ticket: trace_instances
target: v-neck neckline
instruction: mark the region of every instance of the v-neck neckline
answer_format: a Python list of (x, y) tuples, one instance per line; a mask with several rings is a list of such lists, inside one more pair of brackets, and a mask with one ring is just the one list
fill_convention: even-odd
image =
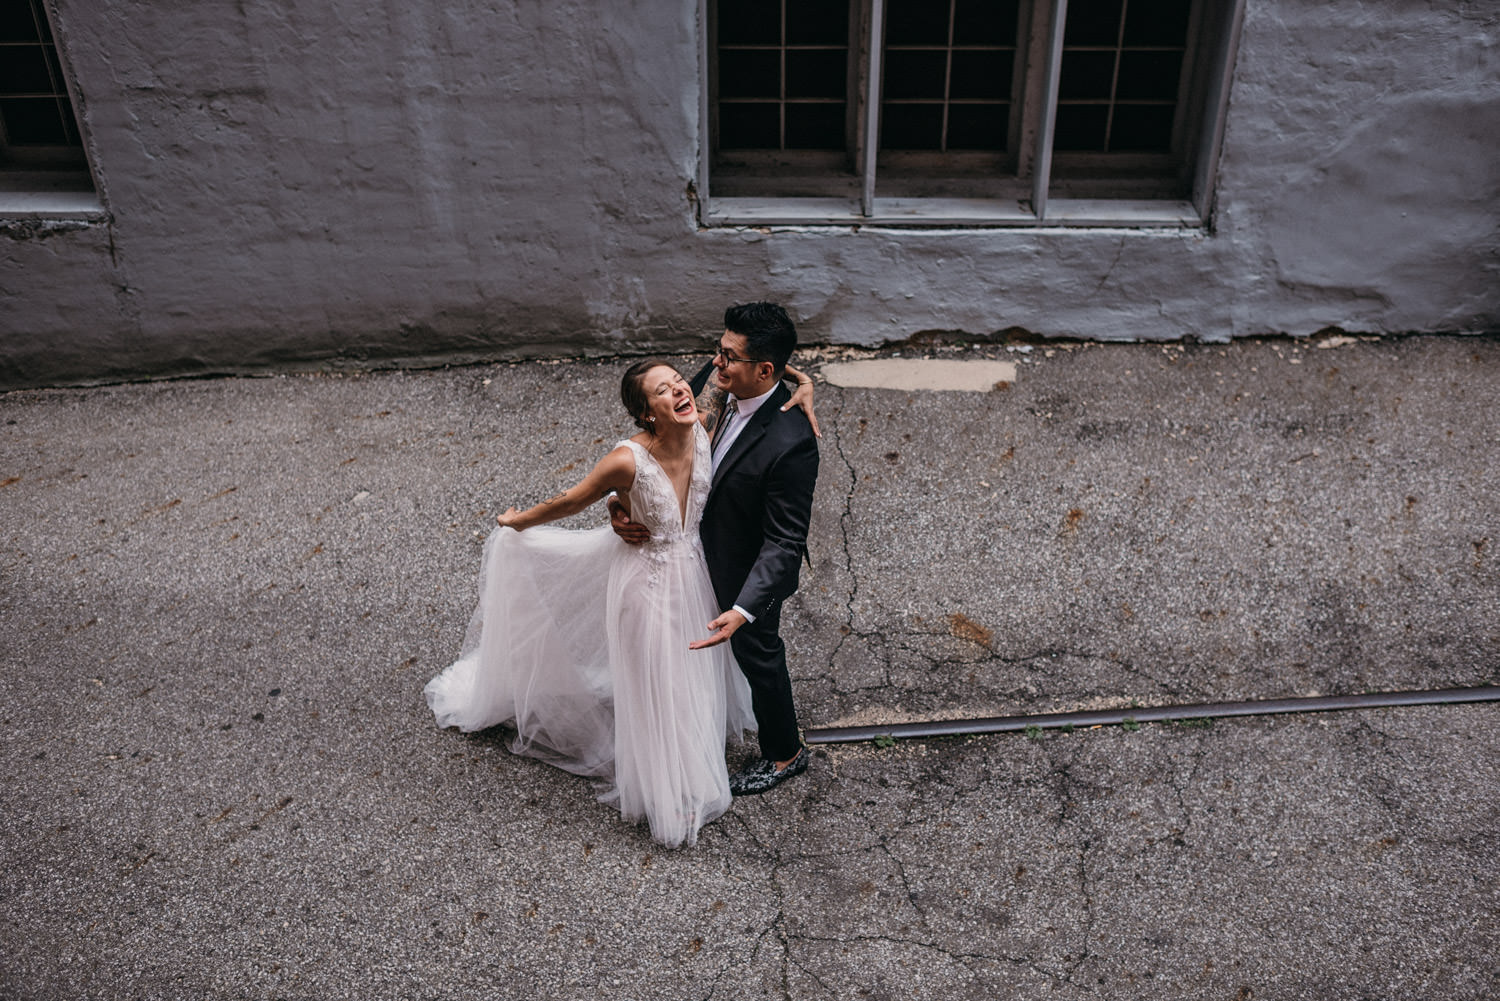
[(691, 503), (693, 480), (697, 464), (697, 441), (695, 436), (693, 443), (686, 495), (679, 495), (672, 477), (660, 461), (645, 445), (638, 442), (634, 442), (647, 457), (655, 464), (667, 481), (677, 502), (679, 510), (679, 528), (686, 530), (688, 509)]

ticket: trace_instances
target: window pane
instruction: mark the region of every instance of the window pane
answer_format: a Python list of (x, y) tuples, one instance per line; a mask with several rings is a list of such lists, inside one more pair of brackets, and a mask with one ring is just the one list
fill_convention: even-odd
[(721, 98), (780, 98), (780, 53), (776, 50), (747, 50), (729, 49), (720, 51), (719, 66), (719, 94)]
[(773, 103), (735, 103), (721, 105), (719, 118), (720, 146), (726, 149), (780, 149), (780, 105)]
[(1009, 50), (991, 51), (954, 50), (949, 95), (953, 100), (976, 99), (1009, 99), (1015, 54)]
[(1064, 45), (1068, 47), (1101, 45), (1114, 46), (1118, 44), (1121, 8), (1123, 0), (1069, 0), (1064, 33)]
[(0, 42), (27, 41), (37, 41), (41, 38), (29, 3), (24, 0), (8, 0), (0, 5)]
[(940, 148), (942, 135), (942, 115), (943, 109), (941, 104), (904, 104), (885, 106), (881, 129), (881, 148), (889, 150), (936, 150)]
[(718, 148), (724, 150), (844, 150), (846, 143), (850, 0), (782, 0), (755, 2), (723, 0), (717, 5), (719, 27), (715, 69), (718, 88)]
[(949, 107), (948, 136), (947, 148), (951, 150), (976, 150), (1003, 151), (1006, 147), (1009, 104), (956, 104)]
[[(1192, 0), (1069, 0), (1067, 28), (1059, 80), (1059, 106), (1055, 150), (1106, 152), (1169, 152), (1172, 126), (1184, 57), (1187, 21), (1192, 9)], [(1121, 15), (1126, 19), (1122, 32)]]
[(791, 98), (822, 97), (844, 99), (846, 83), (846, 53), (841, 50), (788, 50), (786, 54), (786, 97)]
[(889, 100), (920, 98), (941, 100), (944, 96), (947, 52), (942, 50), (887, 50), (884, 80), (884, 99)]
[(993, 45), (1014, 46), (1018, 22), (1018, 0), (1003, 0), (997, 3), (992, 0), (955, 0), (953, 38), (955, 45)]
[(768, 44), (775, 45), (781, 43), (781, 21), (780, 0), (722, 0), (718, 5), (718, 41), (720, 45)]
[(1126, 46), (1157, 46), (1180, 47), (1185, 45), (1186, 33), (1192, 0), (1129, 0), (1123, 41)]
[(0, 116), (3, 120), (8, 141), (10, 145), (66, 145), (68, 138), (57, 100), (52, 98), (0, 98)]
[(9, 94), (53, 94), (53, 86), (43, 48), (39, 45), (24, 46), (9, 46), (0, 51), (0, 91)]
[(886, 12), (886, 44), (946, 46), (949, 42), (949, 4), (940, 0), (888, 0)]
[(848, 46), (848, 22), (849, 0), (788, 0), (786, 15), (786, 43), (791, 44), (812, 44)]
[(1077, 51), (1065, 51), (1062, 60), (1059, 82), (1059, 98), (1063, 100), (1109, 100), (1111, 96), (1115, 57), (1115, 52)]
[(1112, 151), (1157, 152), (1168, 152), (1170, 148), (1174, 111), (1173, 105), (1137, 105), (1121, 104), (1116, 106), (1110, 136), (1110, 147)]
[(1182, 56), (1179, 52), (1145, 51), (1126, 51), (1121, 54), (1119, 77), (1116, 89), (1116, 97), (1120, 100), (1176, 100)]
[(1108, 107), (1101, 105), (1060, 105), (1057, 109), (1054, 142), (1054, 149), (1068, 151), (1103, 151), (1105, 147), (1106, 131), (1108, 123)]
[(798, 104), (789, 103), (785, 106), (786, 114), (786, 148), (809, 150), (842, 150), (845, 145), (845, 103)]

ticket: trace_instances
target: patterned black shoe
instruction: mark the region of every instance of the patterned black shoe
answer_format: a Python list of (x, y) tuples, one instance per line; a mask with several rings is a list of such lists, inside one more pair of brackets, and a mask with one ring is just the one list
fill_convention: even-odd
[(760, 794), (805, 771), (809, 762), (809, 751), (803, 746), (785, 768), (778, 770), (774, 761), (764, 758), (756, 760), (729, 778), (730, 792), (735, 796)]
[(746, 784), (752, 782), (757, 782), (764, 778), (766, 773), (774, 769), (774, 763), (767, 759), (760, 758), (748, 763), (738, 771), (729, 777), (729, 785), (732, 795), (742, 795), (746, 793)]

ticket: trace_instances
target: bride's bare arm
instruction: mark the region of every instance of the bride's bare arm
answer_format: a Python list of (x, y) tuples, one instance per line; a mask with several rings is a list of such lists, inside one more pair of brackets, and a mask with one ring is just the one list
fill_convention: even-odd
[(813, 406), (813, 381), (808, 374), (796, 369), (789, 364), (784, 367), (784, 380), (791, 380), (796, 383), (791, 397), (781, 409), (786, 411), (798, 406), (805, 412), (814, 435), (820, 438), (821, 434)]
[(519, 531), (563, 518), (582, 511), (612, 491), (627, 491), (632, 484), (635, 474), (634, 454), (627, 448), (621, 447), (611, 451), (575, 486), (524, 511), (518, 511), (513, 507), (497, 517), (498, 524)]

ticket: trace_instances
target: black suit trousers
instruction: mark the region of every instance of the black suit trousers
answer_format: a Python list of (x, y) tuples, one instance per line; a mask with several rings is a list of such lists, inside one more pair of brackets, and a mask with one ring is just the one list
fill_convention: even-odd
[(801, 745), (786, 657), (785, 645), (780, 635), (781, 602), (777, 602), (772, 610), (745, 624), (730, 637), (731, 648), (751, 690), (753, 711), (759, 727), (759, 739), (762, 757), (776, 761), (788, 760), (796, 754)]

